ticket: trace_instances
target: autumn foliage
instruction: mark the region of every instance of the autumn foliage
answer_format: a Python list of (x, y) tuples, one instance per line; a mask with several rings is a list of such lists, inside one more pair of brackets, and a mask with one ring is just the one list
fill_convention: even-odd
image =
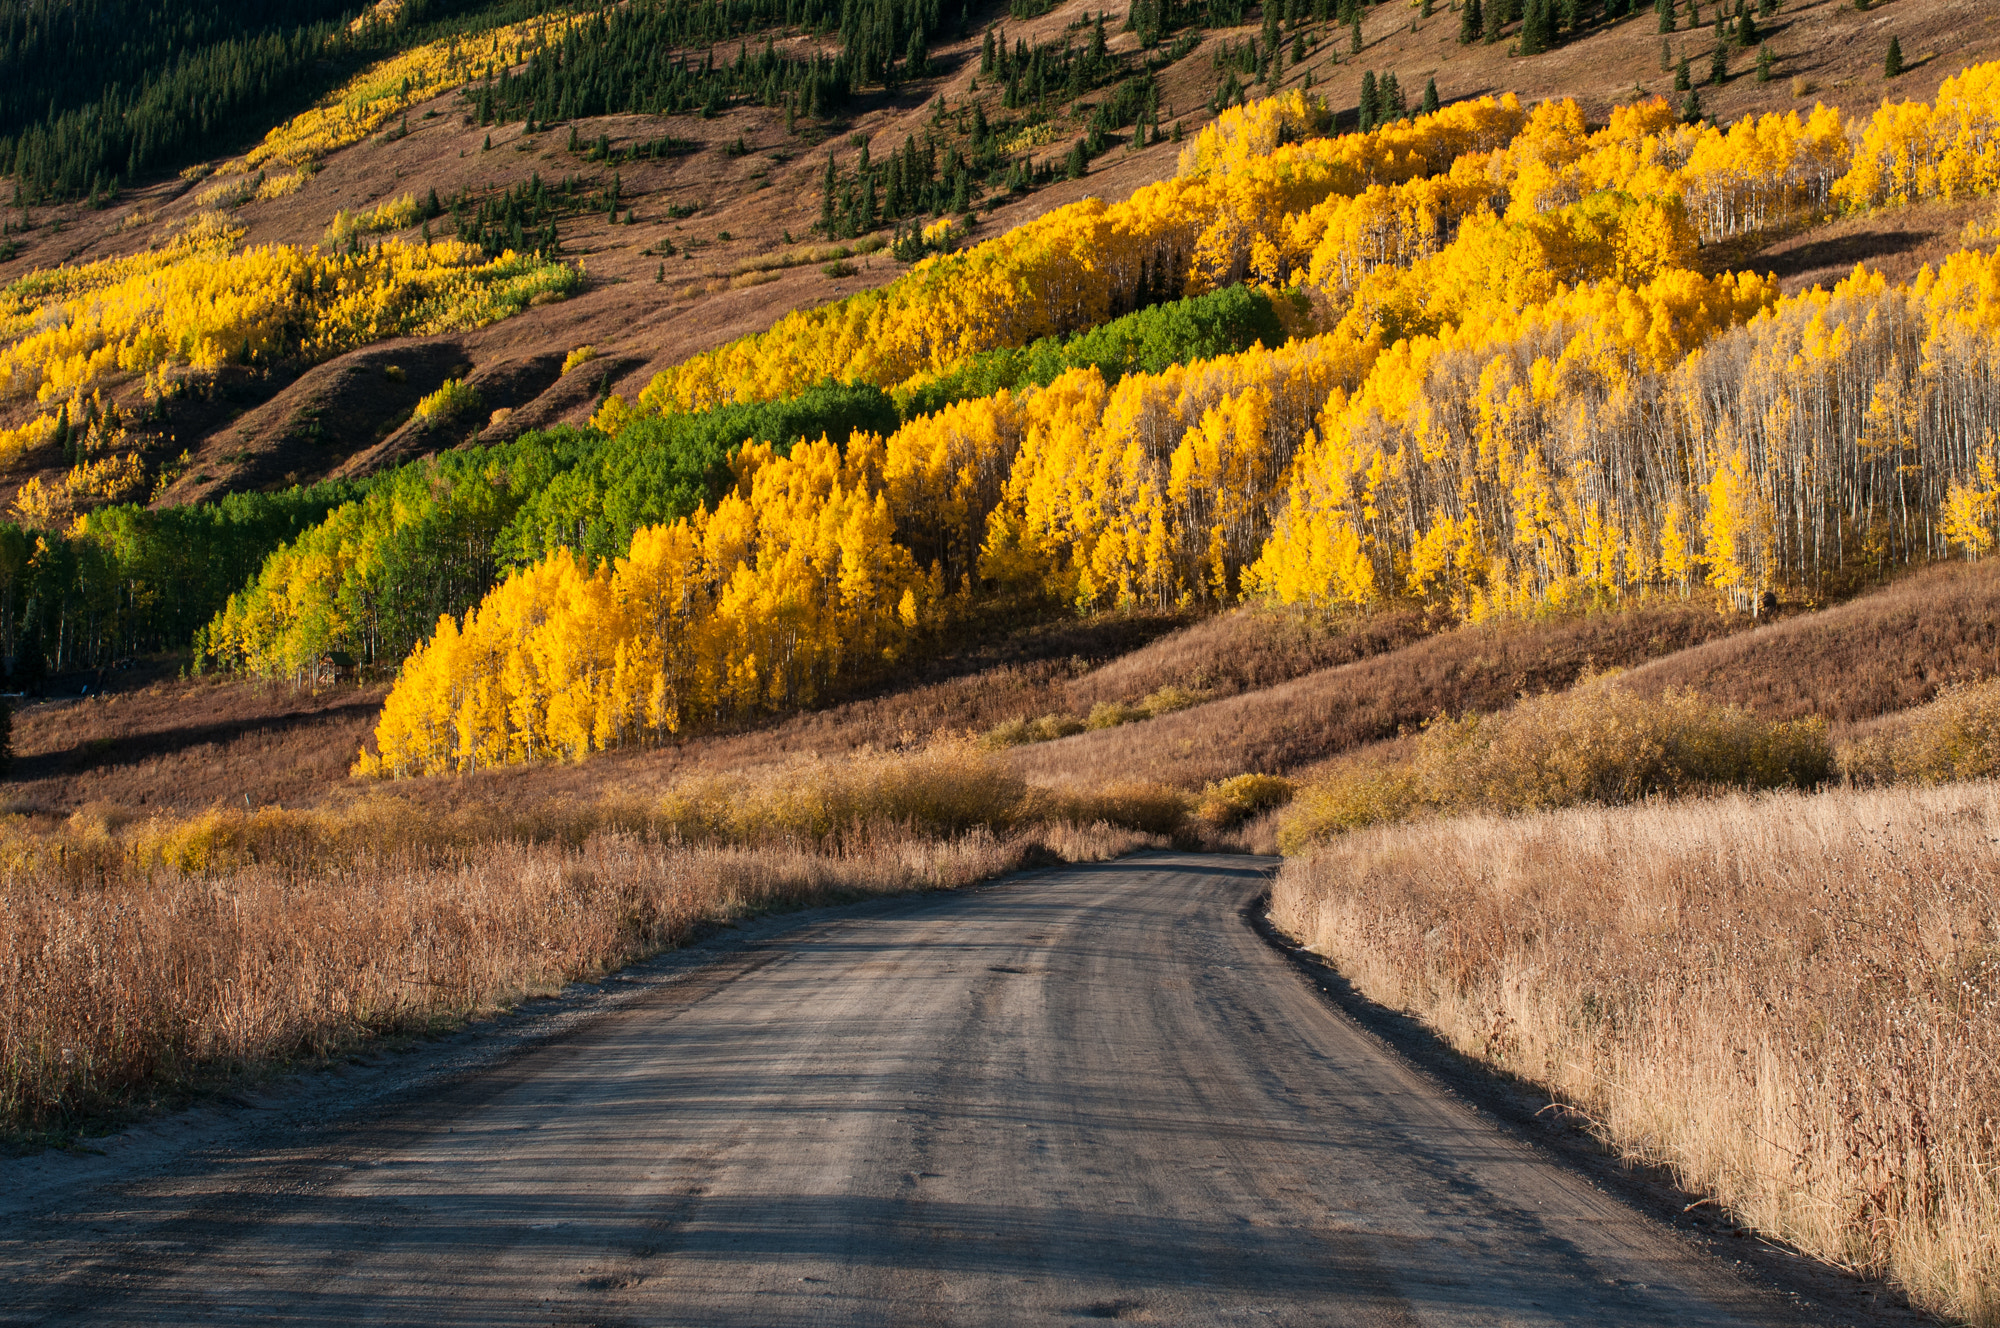
[[(889, 434), (860, 433), (785, 457), (746, 448), (735, 493), (684, 521), (633, 537), (630, 557), (605, 562), (559, 553), (514, 577), (413, 656), (364, 769), (409, 772), (585, 753), (753, 709), (806, 704), (916, 647), (944, 611), (998, 585), (1087, 608), (1222, 605), (1256, 597), (1325, 609), (1412, 605), (1448, 622), (1712, 594), (1754, 613), (1771, 593), (1835, 594), (1857, 576), (1993, 547), (2000, 510), (1991, 365), (2000, 315), (2000, 258), (1968, 250), (1901, 287), (1861, 269), (1837, 286), (1783, 298), (1764, 276), (1695, 270), (1700, 245), (1883, 198), (1865, 180), (1883, 124), (1919, 117), (1933, 135), (1990, 121), (2000, 82), (1982, 67), (1949, 82), (1936, 107), (1884, 109), (1854, 156), (1834, 110), (1688, 127), (1658, 101), (1622, 108), (1593, 130), (1574, 104), (1479, 100), (1365, 134), (1325, 138), (1319, 105), (1296, 93), (1226, 113), (1183, 152), (1180, 173), (1114, 205), (1088, 199), (972, 249), (928, 259), (886, 289), (810, 311), (660, 375), (632, 407), (614, 401), (600, 419), (617, 426), (796, 392), (839, 373), (923, 404), (978, 356), (1169, 299), (1248, 282), (1284, 316), (1290, 340), (1109, 378), (1092, 364), (915, 415)], [(1989, 189), (1978, 169), (1951, 167), (1951, 190)], [(1968, 130), (1939, 159), (1985, 160)]]

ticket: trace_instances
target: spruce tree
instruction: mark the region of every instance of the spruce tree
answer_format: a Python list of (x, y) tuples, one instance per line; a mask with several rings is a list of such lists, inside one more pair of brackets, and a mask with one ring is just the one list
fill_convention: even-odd
[(1691, 74), (1687, 57), (1684, 53), (1680, 59), (1677, 66), (1674, 79), (1674, 90), (1678, 92), (1688, 92), (1692, 90), (1692, 83)]
[(1898, 37), (1891, 36), (1885, 58), (1884, 68), (1885, 76), (1891, 78), (1899, 76), (1903, 71), (1903, 60)]
[(1471, 44), (1480, 37), (1482, 26), (1481, 0), (1465, 0), (1460, 10), (1461, 18), (1458, 37), (1459, 44)]
[(1357, 9), (1351, 20), (1350, 35), (1350, 48), (1352, 53), (1359, 54), (1363, 49), (1363, 37), (1359, 14)]
[(1729, 46), (1727, 42), (1718, 42), (1713, 49), (1709, 73), (1709, 82), (1715, 86), (1721, 86), (1726, 80), (1728, 73)]
[(1663, 35), (1676, 31), (1676, 8), (1674, 0), (1655, 0), (1655, 8), (1658, 19), (1658, 31)]
[(1432, 114), (1439, 110), (1440, 104), (1434, 78), (1427, 81), (1420, 107), (1420, 113), (1424, 115)]
[(1681, 106), (1681, 118), (1684, 123), (1692, 125), (1702, 121), (1703, 114), (1698, 92), (1690, 86)]
[(1359, 128), (1361, 132), (1367, 132), (1374, 128), (1378, 117), (1378, 83), (1373, 70), (1363, 72), (1359, 96)]
[(1528, 0), (1517, 48), (1518, 54), (1528, 56), (1545, 53), (1553, 44), (1551, 0)]
[(1756, 77), (1758, 82), (1767, 83), (1772, 80), (1775, 61), (1775, 57), (1768, 44), (1764, 43), (1760, 45), (1756, 65)]

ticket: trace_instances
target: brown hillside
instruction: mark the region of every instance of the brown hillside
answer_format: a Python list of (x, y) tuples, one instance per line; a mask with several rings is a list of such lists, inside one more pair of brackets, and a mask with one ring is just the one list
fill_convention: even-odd
[(1014, 768), (1035, 783), (1096, 784), (1130, 780), (1156, 780), (1187, 788), (1243, 772), (1286, 773), (1417, 726), (1441, 713), (1488, 712), (1504, 708), (1522, 694), (1566, 688), (1587, 670), (1625, 667), (1742, 630), (1750, 621), (1699, 606), (1679, 605), (1561, 621), (1461, 628), (1378, 656), (1156, 718), (1012, 750)]
[(1065, 708), (1081, 715), (1100, 703), (1133, 701), (1166, 687), (1184, 688), (1215, 699), (1272, 686), (1308, 674), (1401, 648), (1421, 638), (1427, 630), (1421, 615), (1406, 610), (1388, 611), (1353, 620), (1326, 620), (1313, 615), (1246, 607), (1211, 616), (1092, 671), (1064, 688)]
[(1673, 688), (1689, 688), (1720, 702), (1741, 705), (1774, 720), (1820, 715), (1835, 723), (1856, 722), (1925, 703), (1945, 685), (2000, 676), (2000, 568), (1990, 564), (1946, 564), (1921, 571), (1849, 603), (1701, 645), (1638, 667), (1625, 677), (1625, 684), (1652, 696)]

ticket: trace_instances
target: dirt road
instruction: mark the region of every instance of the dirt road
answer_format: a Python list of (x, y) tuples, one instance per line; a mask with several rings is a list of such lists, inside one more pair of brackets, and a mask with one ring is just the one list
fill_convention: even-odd
[(380, 1324), (1009, 1324), (1123, 1318), (1165, 1323), (1444, 1325), (1799, 1323), (1797, 1315), (1508, 1136), (1401, 1064), (1339, 1013), (1238, 915), (1263, 884), (1260, 860), (1155, 854), (837, 914), (638, 979), (626, 996), (478, 1071), (418, 1086), (326, 1122), (270, 1124), (182, 1163), (64, 1193), (38, 1162), (36, 1198), (0, 1212), (0, 1322)]

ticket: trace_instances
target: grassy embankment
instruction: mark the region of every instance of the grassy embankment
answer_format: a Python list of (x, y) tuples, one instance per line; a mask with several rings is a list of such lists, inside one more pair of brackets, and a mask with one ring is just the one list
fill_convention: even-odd
[(2000, 948), (2000, 794), (1985, 780), (2000, 768), (2000, 683), (1992, 682), (1997, 578), (1986, 569), (1938, 568), (1848, 605), (1680, 652), (1645, 668), (1527, 701), (1497, 716), (1460, 720), (1329, 764), (1302, 791), (1278, 832), (1292, 853), (1274, 887), (1273, 918), (1340, 967), (1369, 999), (1419, 1016), (1457, 1049), (1524, 1078), (1581, 1114), (1610, 1147), (1670, 1169), (1687, 1189), (1722, 1203), (1742, 1221), (1836, 1264), (1901, 1284), (1919, 1305), (1976, 1324), (2000, 1323)]

